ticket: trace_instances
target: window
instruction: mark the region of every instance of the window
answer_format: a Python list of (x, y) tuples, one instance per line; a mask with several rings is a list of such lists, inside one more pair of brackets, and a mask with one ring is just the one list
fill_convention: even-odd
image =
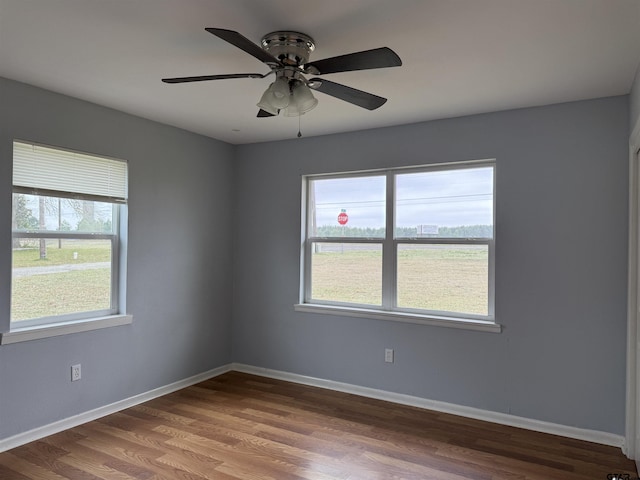
[(308, 176), (304, 178), (305, 194), (301, 300), (297, 310), (364, 316), (370, 316), (423, 323), (464, 323), (468, 326), (496, 325), (494, 313), (494, 161), (476, 162), (330, 175)]
[(57, 324), (64, 322), (118, 315), (123, 309), (120, 296), (121, 278), (124, 263), (120, 225), (126, 221), (127, 177), (127, 163), (122, 161), (14, 141), (12, 224), (12, 258), (11, 329)]

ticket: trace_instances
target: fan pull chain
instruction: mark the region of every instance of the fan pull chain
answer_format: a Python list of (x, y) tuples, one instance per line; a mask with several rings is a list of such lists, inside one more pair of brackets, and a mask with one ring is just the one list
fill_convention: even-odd
[(299, 115), (298, 117), (299, 121), (299, 129), (297, 135), (298, 138), (300, 138), (302, 137), (301, 130), (301, 116), (303, 115)]

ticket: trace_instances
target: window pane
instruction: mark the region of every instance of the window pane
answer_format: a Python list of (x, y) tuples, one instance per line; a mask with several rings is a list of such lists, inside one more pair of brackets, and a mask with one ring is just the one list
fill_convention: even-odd
[(334, 243), (312, 243), (311, 292), (312, 299), (348, 303), (365, 304), (381, 306), (382, 301), (382, 248), (380, 244)]
[(66, 315), (81, 312), (107, 310), (111, 309), (111, 242), (107, 240), (51, 239), (24, 238), (14, 237), (13, 252), (11, 320), (17, 321), (48, 316)]
[(493, 167), (479, 167), (404, 174), (396, 175), (395, 226), (395, 238), (443, 237), (466, 238), (491, 238), (493, 234)]
[(113, 221), (114, 204), (103, 202), (13, 193), (13, 231), (74, 231), (86, 233), (113, 233), (114, 226)]
[(363, 176), (332, 179), (314, 179), (309, 181), (309, 231), (311, 237), (353, 237), (382, 238), (385, 234), (385, 204), (386, 178), (382, 176)]
[(397, 275), (398, 307), (436, 311), (488, 315), (488, 245), (436, 245), (398, 244)]

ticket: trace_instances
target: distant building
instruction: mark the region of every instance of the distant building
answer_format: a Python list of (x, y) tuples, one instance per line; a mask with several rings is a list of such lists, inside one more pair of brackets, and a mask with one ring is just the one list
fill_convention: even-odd
[(418, 225), (417, 228), (417, 236), (423, 236), (421, 237), (427, 236), (431, 237), (432, 236), (437, 236), (439, 232), (439, 226), (437, 225)]

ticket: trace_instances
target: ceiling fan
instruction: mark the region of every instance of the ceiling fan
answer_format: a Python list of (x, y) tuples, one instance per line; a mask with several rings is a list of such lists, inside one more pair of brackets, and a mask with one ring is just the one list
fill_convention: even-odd
[(402, 62), (398, 55), (391, 49), (384, 47), (309, 62), (310, 55), (315, 49), (314, 40), (306, 34), (290, 31), (278, 31), (267, 34), (261, 40), (261, 47), (235, 31), (216, 28), (206, 28), (205, 30), (246, 52), (270, 67), (271, 71), (265, 74), (255, 73), (244, 73), (168, 78), (161, 79), (167, 84), (241, 78), (264, 78), (274, 73), (276, 79), (266, 90), (257, 105), (260, 109), (257, 116), (262, 118), (275, 116), (282, 112), (283, 116), (299, 116), (314, 108), (318, 102), (311, 93), (312, 89), (369, 110), (377, 109), (385, 103), (387, 99), (367, 92), (316, 77), (307, 80), (304, 75), (320, 75), (351, 71), (400, 66)]

